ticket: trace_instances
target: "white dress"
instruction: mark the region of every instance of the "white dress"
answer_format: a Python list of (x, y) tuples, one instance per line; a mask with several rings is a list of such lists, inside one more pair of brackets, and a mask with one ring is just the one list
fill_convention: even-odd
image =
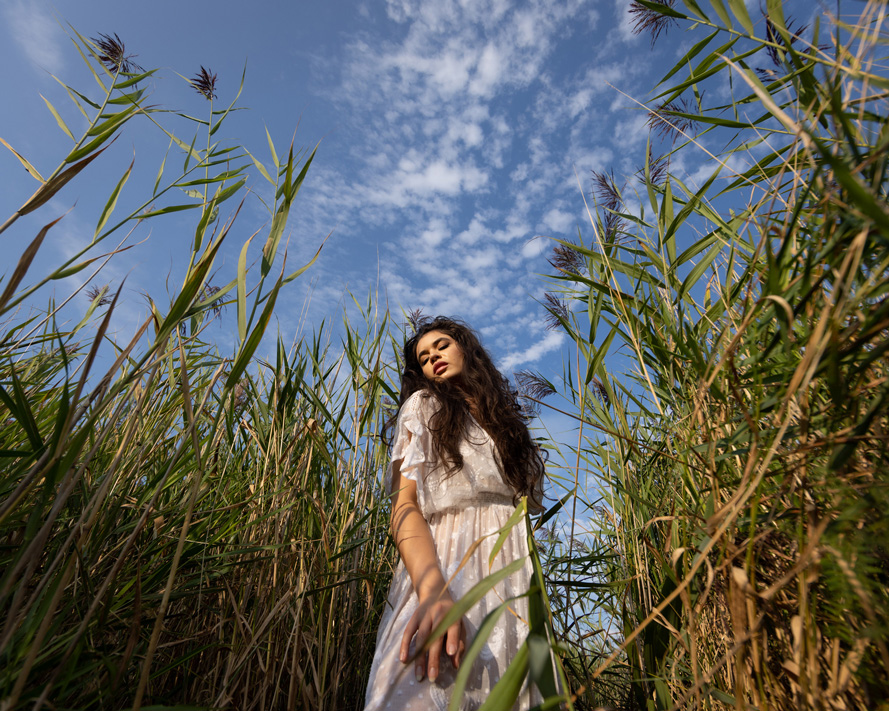
[[(497, 539), (496, 533), (515, 510), (513, 490), (503, 481), (494, 442), (473, 419), (460, 448), (464, 461), (462, 469), (449, 477), (443, 476), (445, 470), (437, 465), (428, 424), (436, 406), (433, 399), (418, 391), (407, 400), (399, 413), (391, 460), (401, 460), (400, 475), (417, 483), (417, 502), (431, 530), (443, 575), (456, 601), (482, 579), (521, 557), (528, 563), (493, 588), (466, 614), (467, 650), (486, 615), (508, 599), (527, 593), (532, 574), (524, 521), (514, 526), (490, 568), (489, 559)], [(437, 681), (416, 681), (413, 663), (402, 664), (398, 658), (402, 635), (419, 602), (403, 562), (398, 563), (378, 633), (376, 649), (367, 689), (365, 711), (426, 711), (447, 709), (456, 673), (448, 657), (443, 651)], [(526, 597), (510, 603), (475, 661), (460, 708), (469, 711), (480, 707), (528, 635)], [(528, 709), (542, 701), (538, 691), (524, 687), (513, 709)], [(474, 542), (487, 536), (459, 571), (461, 560)], [(391, 493), (391, 465), (386, 477), (387, 492)]]

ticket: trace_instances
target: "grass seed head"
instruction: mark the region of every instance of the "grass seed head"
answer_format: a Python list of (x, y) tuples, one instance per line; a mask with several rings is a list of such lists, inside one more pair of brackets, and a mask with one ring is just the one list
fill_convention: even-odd
[[(662, 185), (668, 176), (670, 164), (670, 160), (668, 155), (657, 157), (649, 155), (648, 173), (651, 184), (656, 185)], [(637, 170), (636, 175), (641, 182), (645, 183), (645, 168)]]
[(216, 89), (217, 75), (210, 70), (201, 65), (200, 70), (190, 82), (194, 89), (208, 100), (213, 100), (217, 98)]
[(530, 370), (517, 371), (514, 376), (520, 396), (527, 397), (532, 397), (536, 399), (542, 399), (556, 392), (552, 385), (538, 373)]
[(551, 293), (545, 293), (544, 297), (545, 303), (544, 305), (547, 311), (547, 315), (545, 319), (547, 330), (558, 330), (561, 326), (560, 319), (567, 321), (569, 314), (569, 310), (566, 303)]
[[(651, 37), (651, 43), (653, 47), (660, 34), (673, 25), (678, 24), (674, 18), (652, 9), (634, 0), (630, 5), (628, 11), (632, 18), (634, 34), (649, 33)], [(675, 0), (652, 0), (656, 3), (668, 7), (673, 7)]]
[(581, 254), (569, 245), (557, 244), (553, 249), (552, 254), (548, 259), (549, 263), (555, 268), (564, 273), (582, 275), (586, 270), (586, 264), (585, 260)]
[(98, 51), (99, 59), (111, 72), (130, 73), (134, 70), (142, 70), (140, 66), (131, 60), (137, 55), (127, 53), (123, 42), (116, 33), (112, 36), (100, 32), (98, 37), (90, 38)]
[(93, 285), (86, 291), (86, 295), (91, 302), (98, 300), (97, 306), (101, 307), (111, 304), (112, 300), (108, 294), (109, 290), (108, 285), (102, 286)]
[[(787, 45), (784, 39), (776, 26), (768, 15), (764, 13), (765, 26), (766, 32), (766, 38), (770, 43)], [(792, 20), (789, 17), (785, 26), (790, 39), (790, 47), (794, 47), (802, 34), (807, 29), (807, 25), (802, 24), (794, 28)], [(778, 48), (771, 45), (766, 45), (765, 50), (775, 67), (781, 67), (782, 63)]]
[[(201, 300), (208, 300), (220, 291), (221, 287), (210, 285), (209, 284), (204, 286), (201, 296)], [(214, 301), (211, 307), (210, 307), (216, 317), (220, 316), (224, 308), (221, 298)]]
[(696, 114), (697, 110), (686, 98), (681, 100), (662, 104), (648, 113), (647, 122), (648, 127), (662, 140), (669, 138), (673, 141), (693, 133), (695, 121), (685, 116), (680, 116), (676, 114)]
[(417, 308), (407, 314), (407, 318), (411, 328), (415, 333), (419, 328), (421, 323), (425, 318), (421, 308)]

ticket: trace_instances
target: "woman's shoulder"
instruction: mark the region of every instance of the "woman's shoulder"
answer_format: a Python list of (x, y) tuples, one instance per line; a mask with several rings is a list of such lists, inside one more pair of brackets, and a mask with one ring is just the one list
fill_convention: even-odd
[(438, 401), (432, 393), (424, 388), (411, 394), (403, 404), (399, 413), (400, 417), (409, 416), (420, 416), (423, 420), (427, 418), (438, 409), (439, 405)]

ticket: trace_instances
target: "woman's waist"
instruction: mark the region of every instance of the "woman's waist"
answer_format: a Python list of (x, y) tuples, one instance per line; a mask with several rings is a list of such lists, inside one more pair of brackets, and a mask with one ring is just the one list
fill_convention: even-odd
[(429, 502), (427, 516), (446, 514), (457, 514), (475, 509), (486, 510), (503, 509), (508, 516), (516, 507), (516, 499), (513, 494), (505, 492), (476, 492), (462, 496), (450, 497), (447, 501)]

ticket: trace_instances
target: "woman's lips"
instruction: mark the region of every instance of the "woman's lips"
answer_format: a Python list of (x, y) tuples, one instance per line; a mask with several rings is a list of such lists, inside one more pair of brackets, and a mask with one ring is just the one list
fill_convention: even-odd
[(436, 364), (433, 369), (435, 374), (439, 374), (442, 371), (447, 367), (447, 363), (443, 362), (439, 362), (441, 363)]

